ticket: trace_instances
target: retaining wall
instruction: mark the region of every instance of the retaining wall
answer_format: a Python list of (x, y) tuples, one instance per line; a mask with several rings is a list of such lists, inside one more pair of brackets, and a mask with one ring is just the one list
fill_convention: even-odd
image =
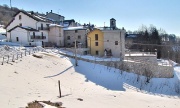
[[(114, 67), (124, 71), (131, 72), (141, 75), (145, 75), (144, 76), (148, 74), (149, 75), (151, 75), (151, 77), (164, 78), (172, 78), (174, 74), (173, 73), (173, 66), (169, 65), (170, 66), (164, 66), (156, 64), (158, 63), (150, 62), (143, 62), (127, 61), (99, 61), (91, 60), (83, 58), (78, 57), (77, 56), (78, 60), (82, 60), (87, 62), (99, 64), (111, 67)], [(69, 55), (62, 53), (59, 54), (69, 57), (74, 58), (74, 56)]]

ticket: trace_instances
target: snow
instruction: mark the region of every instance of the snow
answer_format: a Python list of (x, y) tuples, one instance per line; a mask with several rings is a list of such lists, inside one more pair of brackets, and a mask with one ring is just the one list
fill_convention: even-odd
[(46, 104), (42, 102), (38, 102), (42, 105), (43, 105), (43, 108), (57, 108)]
[[(44, 55), (42, 59), (36, 58), (30, 55), (24, 57), (19, 59), (14, 62), (8, 63), (3, 64), (5, 65), (0, 65), (0, 104), (2, 108), (15, 108), (24, 107), (28, 105), (26, 104), (35, 100), (42, 101), (62, 102), (64, 107), (69, 108), (93, 108), (91, 107), (100, 108), (149, 108), (165, 108), (180, 108), (180, 103), (179, 94), (175, 93), (174, 83), (180, 80), (180, 67), (176, 66), (174, 70), (175, 75), (174, 78), (152, 78), (149, 83), (145, 83), (145, 77), (139, 75), (139, 81), (137, 82), (138, 75), (132, 73), (122, 72), (117, 69), (82, 61), (78, 61), (78, 65), (76, 68), (74, 65), (74, 59), (69, 58), (62, 55), (57, 54), (55, 49), (52, 51), (48, 50), (40, 54)], [(59, 94), (58, 89), (58, 80), (62, 81), (61, 82), (61, 88), (62, 98), (58, 98)], [(83, 99), (83, 101), (76, 100), (79, 98)], [(51, 106), (44, 105), (49, 108)]]
[(0, 34), (6, 34), (6, 29), (5, 29), (1, 27), (0, 28)]
[(0, 46), (4, 45), (13, 46), (20, 46), (20, 44), (19, 43), (7, 42), (0, 42)]
[(77, 26), (79, 27), (68, 27), (63, 29), (66, 30), (73, 30), (84, 29), (84, 30), (86, 29), (82, 26)]
[(56, 24), (51, 24), (48, 26), (52, 27), (56, 26), (59, 27), (63, 27), (63, 26)]
[(137, 53), (135, 54), (125, 54), (125, 56), (157, 56), (155, 54), (151, 54), (143, 53), (145, 54), (141, 53)]

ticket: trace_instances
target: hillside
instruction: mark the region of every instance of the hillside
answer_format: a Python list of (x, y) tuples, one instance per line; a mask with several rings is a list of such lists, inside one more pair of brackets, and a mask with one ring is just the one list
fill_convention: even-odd
[[(89, 108), (93, 107), (98, 108), (131, 108), (135, 107), (142, 108), (179, 108), (180, 99), (177, 97), (180, 95), (175, 92), (175, 82), (179, 80), (180, 67), (175, 67), (175, 77), (167, 79), (168, 78), (153, 78), (148, 84), (144, 83), (144, 77), (142, 76), (140, 77), (140, 81), (136, 83), (136, 74), (124, 72), (120, 75), (120, 70), (113, 68), (108, 68), (105, 66), (78, 60), (79, 67), (73, 67), (74, 59), (73, 59), (57, 54), (58, 51), (54, 49), (52, 53), (50, 49), (45, 52), (37, 54), (43, 55), (43, 58), (36, 58), (31, 55), (25, 56), (19, 59), (14, 62), (5, 63), (4, 65), (0, 65), (0, 71), (3, 75), (0, 75), (0, 93), (1, 97), (0, 100), (1, 107), (6, 108), (13, 108), (24, 107), (30, 102), (35, 101), (33, 100), (41, 101), (62, 102), (64, 107), (71, 108)], [(58, 98), (59, 94), (58, 89), (58, 79), (61, 83), (62, 98)], [(141, 89), (138, 88), (141, 87)]]
[(5, 25), (6, 26), (10, 20), (11, 20), (13, 15), (17, 12), (19, 11), (19, 9), (15, 7), (10, 8), (9, 6), (5, 5), (1, 6), (3, 5), (0, 5), (0, 25)]

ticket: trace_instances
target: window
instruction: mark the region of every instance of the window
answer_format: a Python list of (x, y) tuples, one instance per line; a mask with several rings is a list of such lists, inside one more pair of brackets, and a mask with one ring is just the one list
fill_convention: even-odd
[(19, 20), (21, 20), (21, 15), (19, 15)]
[(41, 30), (43, 30), (43, 24), (41, 22)]
[(109, 42), (109, 40), (106, 41)]
[(41, 36), (43, 37), (43, 32), (41, 32)]
[(22, 23), (19, 23), (19, 26), (22, 26)]
[(70, 36), (67, 36), (67, 40), (70, 40)]
[(33, 32), (33, 36), (35, 39), (35, 32)]
[(59, 33), (59, 37), (61, 37), (61, 33)]
[(78, 35), (78, 39), (81, 39), (81, 35)]
[(95, 34), (95, 40), (98, 40), (98, 34)]
[(70, 46), (70, 43), (68, 43), (68, 46)]
[(115, 45), (118, 45), (118, 41), (115, 41)]
[(19, 40), (19, 38), (17, 36), (16, 39), (17, 43)]
[(78, 33), (78, 30), (75, 30), (75, 33)]
[(98, 46), (98, 42), (95, 42), (95, 46)]
[(97, 54), (95, 55), (99, 55), (99, 51), (94, 52)]

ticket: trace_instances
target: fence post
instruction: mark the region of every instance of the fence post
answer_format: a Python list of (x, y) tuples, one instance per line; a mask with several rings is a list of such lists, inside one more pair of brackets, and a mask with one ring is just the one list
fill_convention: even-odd
[(9, 61), (9, 54), (8, 57), (7, 64)]
[(17, 58), (16, 58), (18, 61), (18, 52), (17, 54)]
[(30, 49), (29, 51), (29, 56), (30, 54)]
[(60, 84), (60, 80), (58, 80), (59, 90), (59, 96), (61, 99), (61, 91)]
[(21, 59), (22, 57), (22, 51), (21, 53)]
[(4, 56), (3, 59), (2, 64), (3, 66), (4, 60)]
[(12, 57), (12, 62), (14, 62), (14, 54)]
[(26, 49), (25, 51), (25, 57), (26, 55)]

